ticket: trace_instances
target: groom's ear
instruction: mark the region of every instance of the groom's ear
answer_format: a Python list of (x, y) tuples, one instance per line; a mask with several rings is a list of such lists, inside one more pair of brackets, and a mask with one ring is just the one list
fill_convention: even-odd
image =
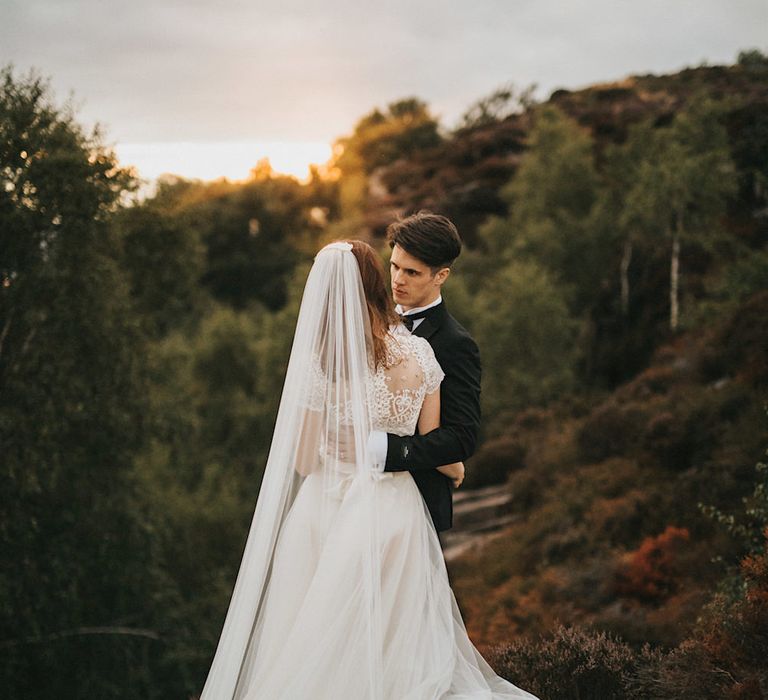
[(442, 285), (446, 280), (450, 274), (451, 270), (446, 267), (439, 270), (435, 275), (435, 282), (438, 286), (442, 286)]

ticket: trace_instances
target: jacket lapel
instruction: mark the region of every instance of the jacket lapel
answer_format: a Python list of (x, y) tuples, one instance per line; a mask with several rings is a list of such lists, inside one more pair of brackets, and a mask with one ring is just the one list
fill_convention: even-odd
[(413, 330), (413, 335), (419, 336), (424, 338), (428, 340), (434, 333), (437, 329), (437, 327), (432, 321), (429, 317), (425, 317), (421, 323)]
[(446, 314), (445, 303), (443, 302), (435, 307), (426, 315), (421, 323), (414, 329), (413, 334), (424, 338), (428, 340), (438, 329)]

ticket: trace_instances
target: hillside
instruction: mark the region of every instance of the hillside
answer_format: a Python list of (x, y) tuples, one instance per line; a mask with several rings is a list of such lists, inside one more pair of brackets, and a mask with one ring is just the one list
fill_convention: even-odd
[[(477, 245), (477, 229), (489, 216), (507, 214), (508, 206), (499, 192), (513, 176), (525, 150), (533, 119), (530, 108), (523, 109), (511, 102), (511, 114), (450, 133), (440, 144), (381, 168), (375, 175), (366, 206), (367, 220), (373, 237), (380, 236), (394, 211), (405, 211), (421, 207), (440, 210), (455, 220), (469, 246)], [(607, 145), (624, 142), (630, 126), (650, 118), (660, 125), (667, 123), (694, 96), (703, 93), (731, 103), (727, 124), (741, 167), (764, 166), (768, 154), (749, 146), (749, 140), (764, 128), (764, 115), (768, 106), (768, 66), (702, 66), (667, 75), (632, 76), (617, 82), (594, 85), (577, 91), (555, 90), (545, 103), (555, 106), (574, 119), (594, 137), (598, 155)], [(743, 192), (745, 206), (752, 203), (748, 192)]]
[(43, 699), (74, 687), (73, 695), (104, 698), (193, 697), (203, 682), (221, 629), (262, 480), (304, 282), (317, 247), (334, 238), (366, 238), (387, 252), (382, 236), (393, 216), (426, 206), (451, 216), (467, 243), (443, 291), (447, 307), (477, 338), (483, 365), (481, 445), (467, 465), (466, 492), (474, 489), (484, 523), (499, 530), (487, 543), (452, 555), (447, 566), (470, 633), (501, 672), (544, 699), (757, 698), (767, 696), (768, 558), (762, 533), (768, 525), (768, 468), (754, 469), (768, 445), (768, 57), (751, 51), (732, 66), (703, 66), (664, 76), (641, 76), (575, 91), (557, 90), (544, 104), (531, 103), (530, 93), (503, 89), (469, 107), (460, 128), (447, 131), (419, 98), (407, 98), (367, 113), (337, 145), (335, 161), (303, 184), (259, 164), (246, 182), (162, 180), (154, 198), (134, 201), (135, 177), (98, 138), (84, 133), (69, 109), (58, 110), (42, 81), (2, 70), (0, 247), (6, 252), (0, 271), (0, 437), (6, 508), (2, 518), (3, 674), (9, 696)]
[[(768, 444), (768, 65), (694, 67), (673, 75), (637, 76), (576, 91), (556, 90), (548, 101), (451, 132), (438, 144), (371, 168), (363, 212), (369, 235), (379, 241), (391, 216), (424, 207), (444, 212), (458, 223), (469, 249), (445, 295), (449, 306), (479, 339), (485, 361), (486, 440), (469, 464), (465, 488), (476, 489), (495, 534), (462, 551), (462, 527), (451, 535), (450, 577), (472, 638), (516, 679), (525, 678), (548, 697), (565, 697), (568, 659), (606, 671), (617, 658), (634, 659), (620, 672), (622, 688), (593, 697), (649, 697), (649, 685), (632, 695), (628, 687), (644, 674), (660, 697), (704, 697), (693, 678), (714, 678), (719, 663), (741, 681), (716, 683), (725, 697), (763, 697), (768, 687), (754, 664), (755, 654), (768, 653), (768, 640), (753, 632), (767, 614), (759, 602), (747, 613), (740, 661), (716, 650), (714, 629), (742, 603), (733, 588), (747, 556), (761, 550), (761, 475), (754, 471)], [(627, 218), (628, 196), (646, 142), (681, 123), (702, 98), (720, 106), (717, 119), (723, 128), (720, 171), (735, 174), (720, 210), (700, 219), (681, 256), (686, 322), (669, 328), (670, 238), (659, 235), (668, 224), (662, 219)], [(549, 383), (556, 368), (573, 361), (556, 331), (570, 320), (577, 321), (575, 379), (544, 397), (529, 387), (531, 382)], [(693, 186), (688, 217), (694, 217), (717, 184), (699, 179)], [(570, 313), (537, 303), (560, 288)], [(551, 637), (560, 624), (590, 631), (583, 637)], [(509, 653), (497, 650), (504, 640), (540, 638), (547, 640), (531, 647), (516, 642)], [(527, 282), (516, 285), (513, 277), (528, 274), (522, 259), (537, 262)], [(756, 578), (752, 590), (757, 602), (766, 594), (765, 580)], [(585, 275), (567, 269), (576, 255), (588, 267)], [(548, 280), (535, 298), (520, 287)], [(544, 677), (562, 672), (562, 686), (545, 686)], [(547, 370), (540, 369), (540, 353), (553, 353)], [(666, 656), (642, 657), (645, 643)], [(482, 523), (466, 520), (467, 531), (482, 532)], [(512, 278), (500, 274), (499, 256), (512, 271)], [(552, 238), (543, 243), (535, 238), (543, 227)], [(662, 199), (647, 198), (647, 207), (664, 206)], [(620, 642), (596, 641), (605, 632)], [(550, 242), (562, 235), (562, 252)], [(701, 143), (720, 139), (714, 130)], [(520, 350), (523, 336), (534, 349)], [(527, 399), (509, 399), (519, 390)]]
[(503, 436), (487, 443), (470, 469), (508, 470), (509, 510), (515, 521), (488, 545), (449, 562), (451, 578), (474, 639), (490, 643), (505, 636), (550, 630), (555, 622), (587, 624), (620, 634), (626, 641), (674, 646), (685, 638), (721, 578), (746, 552), (698, 507), (703, 503), (729, 513), (738, 513), (755, 482), (754, 466), (768, 445), (768, 417), (764, 411), (768, 388), (768, 324), (768, 291), (751, 297), (735, 314), (707, 334), (687, 334), (658, 349), (649, 367), (614, 391), (575, 410), (567, 403), (521, 413)]

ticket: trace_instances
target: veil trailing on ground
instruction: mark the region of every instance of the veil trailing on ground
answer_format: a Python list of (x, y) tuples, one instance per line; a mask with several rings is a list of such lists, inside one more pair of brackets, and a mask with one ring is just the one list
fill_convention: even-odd
[[(355, 571), (338, 571), (337, 576), (354, 576), (357, 582), (355, 600), (344, 601), (354, 622), (350, 634), (360, 637), (348, 640), (366, 660), (367, 670), (356, 669), (356, 675), (366, 678), (362, 697), (380, 697), (382, 666), (380, 643), (380, 546), (376, 525), (377, 498), (374, 483), (382, 474), (382, 466), (372, 464), (365, 446), (372, 426), (366, 381), (373, 368), (373, 347), (368, 312), (358, 264), (349, 243), (339, 242), (328, 245), (317, 254), (305, 287), (275, 428), (263, 480), (229, 608), (201, 700), (236, 700), (260, 696), (256, 689), (266, 673), (278, 663), (276, 638), (291, 646), (291, 624), (301, 612), (301, 606), (314, 604), (308, 590), (280, 590), (270, 604), (270, 583), (278, 566), (296, 568), (278, 580), (310, 581), (306, 573), (317, 566), (316, 556), (327, 544), (324, 539), (338, 507), (340, 494), (355, 483), (355, 502), (369, 515), (367, 532), (355, 538)], [(292, 541), (289, 556), (280, 557), (281, 535), (291, 521), (293, 504), (309, 479), (313, 485), (312, 518), (291, 523)], [(322, 630), (315, 630), (318, 649), (322, 644)], [(296, 672), (307, 659), (296, 658)], [(270, 645), (259, 645), (263, 638), (270, 639)], [(312, 630), (302, 629), (302, 634), (313, 634)], [(295, 543), (304, 541), (305, 549)]]

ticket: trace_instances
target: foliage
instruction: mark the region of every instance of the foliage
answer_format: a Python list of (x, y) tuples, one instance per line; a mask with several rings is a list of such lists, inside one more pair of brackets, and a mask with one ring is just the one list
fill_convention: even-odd
[(511, 472), (521, 468), (524, 464), (525, 454), (525, 448), (518, 440), (511, 436), (503, 435), (497, 438), (485, 441), (473, 458), (462, 487), (471, 489), (498, 483), (504, 483)]
[(768, 527), (768, 464), (764, 462), (758, 462), (755, 467), (757, 474), (755, 485), (752, 494), (742, 499), (744, 506), (742, 517), (738, 518), (732, 514), (726, 514), (716, 507), (711, 505), (699, 504), (700, 508), (708, 517), (712, 518), (724, 526), (730, 535), (740, 541), (746, 552), (752, 555), (763, 551), (765, 534)]
[(657, 601), (668, 597), (675, 592), (679, 582), (680, 554), (688, 543), (690, 537), (688, 529), (668, 526), (663, 532), (655, 537), (646, 537), (638, 549), (627, 556), (618, 571), (615, 589), (618, 595), (632, 597), (645, 601)]
[(493, 648), (490, 660), (498, 673), (544, 700), (619, 700), (648, 697), (635, 690), (634, 678), (639, 669), (652, 664), (658, 656), (647, 648), (638, 654), (623, 642), (603, 632), (594, 633), (578, 627), (566, 627), (562, 625), (537, 641), (520, 640)]
[(744, 499), (744, 513), (747, 527), (713, 509), (709, 510), (738, 542), (738, 550), (750, 552), (741, 559), (737, 572), (725, 578), (700, 617), (691, 637), (663, 658), (655, 668), (646, 669), (641, 675), (642, 682), (659, 697), (689, 699), (715, 695), (726, 698), (756, 700), (764, 697), (768, 691), (768, 674), (765, 663), (765, 651), (768, 646), (768, 509), (766, 505), (766, 475), (768, 469), (764, 463), (757, 463), (757, 476), (752, 499)]
[(534, 104), (533, 94), (536, 88), (535, 83), (518, 92), (511, 83), (499, 87), (489, 95), (478, 100), (465, 111), (460, 120), (459, 129), (472, 129), (497, 123), (516, 113), (523, 112), (530, 109)]
[(477, 320), (474, 326), (477, 339), (483, 349), (484, 380), (483, 408), (487, 416), (492, 417), (506, 410), (518, 410), (527, 406), (543, 404), (557, 395), (572, 388), (574, 381), (573, 369), (575, 364), (574, 343), (577, 327), (570, 317), (562, 295), (546, 271), (533, 262), (512, 262), (492, 276), (489, 282), (478, 294), (475, 301)]
[(98, 129), (86, 136), (68, 108), (56, 108), (47, 83), (37, 76), (17, 77), (9, 66), (0, 72), (0, 273), (0, 438), (3, 455), (0, 477), (2, 482), (0, 616), (3, 633), (2, 674), (6, 696), (44, 699), (59, 694), (64, 686), (72, 696), (111, 698), (146, 697), (153, 680), (146, 656), (157, 649), (157, 631), (150, 628), (146, 603), (153, 588), (148, 529), (131, 469), (136, 450), (144, 442), (145, 382), (142, 335), (131, 306), (128, 283), (117, 258), (121, 243), (108, 222), (122, 195), (132, 186), (132, 174), (120, 168), (113, 153), (103, 146)]
[(182, 225), (178, 220), (163, 215), (157, 207), (140, 205), (122, 210), (116, 222), (122, 242), (122, 259), (130, 284), (130, 292), (136, 312), (141, 319), (147, 334), (153, 337), (162, 337), (177, 327), (193, 320), (200, 312), (205, 300), (200, 283), (205, 263), (205, 251), (197, 231)]
[(671, 244), (670, 295), (670, 325), (673, 332), (678, 326), (678, 270), (680, 247), (694, 242), (703, 247), (711, 249), (722, 234), (718, 219), (724, 214), (727, 198), (735, 193), (736, 178), (725, 129), (722, 123), (722, 108), (710, 99), (699, 98), (675, 116), (670, 126), (653, 130), (638, 128), (629, 139), (645, 147), (636, 170), (636, 180), (626, 193), (624, 219), (625, 225), (634, 225), (650, 235), (666, 238)]
[[(497, 264), (518, 259), (533, 259), (580, 299), (587, 292), (582, 287), (593, 272), (593, 263), (598, 249), (591, 238), (588, 220), (596, 197), (597, 179), (592, 150), (593, 144), (588, 134), (554, 107), (542, 106), (536, 113), (536, 120), (529, 139), (529, 148), (515, 176), (502, 193), (509, 204), (510, 214), (507, 219), (492, 219), (481, 231), (482, 237)], [(568, 263), (578, 259), (578, 266)]]
[(768, 56), (758, 49), (754, 48), (753, 49), (743, 50), (739, 52), (737, 59), (738, 64), (746, 67), (755, 68), (760, 67), (764, 68), (768, 67)]
[(357, 122), (352, 136), (338, 140), (341, 152), (334, 165), (346, 173), (351, 173), (360, 168), (367, 174), (379, 167), (390, 164), (399, 159), (411, 157), (419, 151), (435, 147), (441, 142), (437, 121), (430, 113), (427, 104), (416, 98), (405, 98), (390, 104), (384, 112), (375, 109)]
[[(304, 278), (316, 248), (333, 237), (367, 237), (382, 249), (381, 233), (395, 213), (428, 206), (455, 219), (467, 245), (445, 289), (446, 305), (479, 341), (484, 370), (485, 443), (470, 466), (465, 486), (507, 482), (511, 525), (448, 566), (472, 638), (481, 645), (518, 636), (503, 666), (512, 681), (549, 697), (708, 697), (754, 697), (766, 687), (758, 652), (765, 647), (764, 486), (756, 490), (750, 463), (765, 434), (760, 407), (768, 378), (765, 290), (766, 72), (747, 56), (738, 66), (700, 67), (672, 76), (638, 76), (614, 85), (555, 93), (547, 105), (516, 104), (505, 87), (468, 110), (466, 127), (444, 135), (427, 105), (414, 97), (371, 112), (338, 144), (334, 169), (303, 185), (258, 163), (246, 183), (163, 180), (149, 201), (128, 201), (133, 179), (95, 134), (84, 135), (70, 111), (52, 105), (44, 82), (3, 71), (0, 99), (0, 422), (3, 497), (0, 608), (4, 632), (2, 671), (8, 694), (36, 699), (66, 692), (83, 697), (190, 697), (200, 690), (223, 620), (262, 475)], [(683, 200), (686, 219), (679, 261), (683, 333), (672, 337), (665, 327), (670, 211)], [(745, 505), (730, 531), (701, 516), (698, 501), (730, 515)], [(702, 90), (727, 101), (696, 100)], [(647, 641), (671, 652), (642, 651)]]
[[(182, 179), (169, 179), (161, 182), (156, 196), (137, 211), (125, 212), (126, 226), (133, 220), (149, 224), (148, 217), (153, 217), (153, 226), (165, 231), (164, 239), (176, 238), (179, 245), (179, 261), (168, 261), (167, 274), (177, 265), (175, 285), (190, 284), (196, 277), (213, 298), (241, 311), (256, 301), (274, 312), (285, 306), (288, 296), (288, 282), (298, 264), (313, 255), (324, 225), (312, 220), (312, 209), (330, 212), (334, 209), (335, 188), (321, 187), (315, 180), (304, 187), (291, 177), (273, 175), (268, 167), (253, 168), (251, 179), (240, 185), (221, 180), (210, 183), (188, 182)], [(140, 234), (136, 233), (128, 240), (128, 253), (138, 255), (151, 243), (149, 229)], [(151, 254), (158, 255), (158, 242), (155, 235)]]

